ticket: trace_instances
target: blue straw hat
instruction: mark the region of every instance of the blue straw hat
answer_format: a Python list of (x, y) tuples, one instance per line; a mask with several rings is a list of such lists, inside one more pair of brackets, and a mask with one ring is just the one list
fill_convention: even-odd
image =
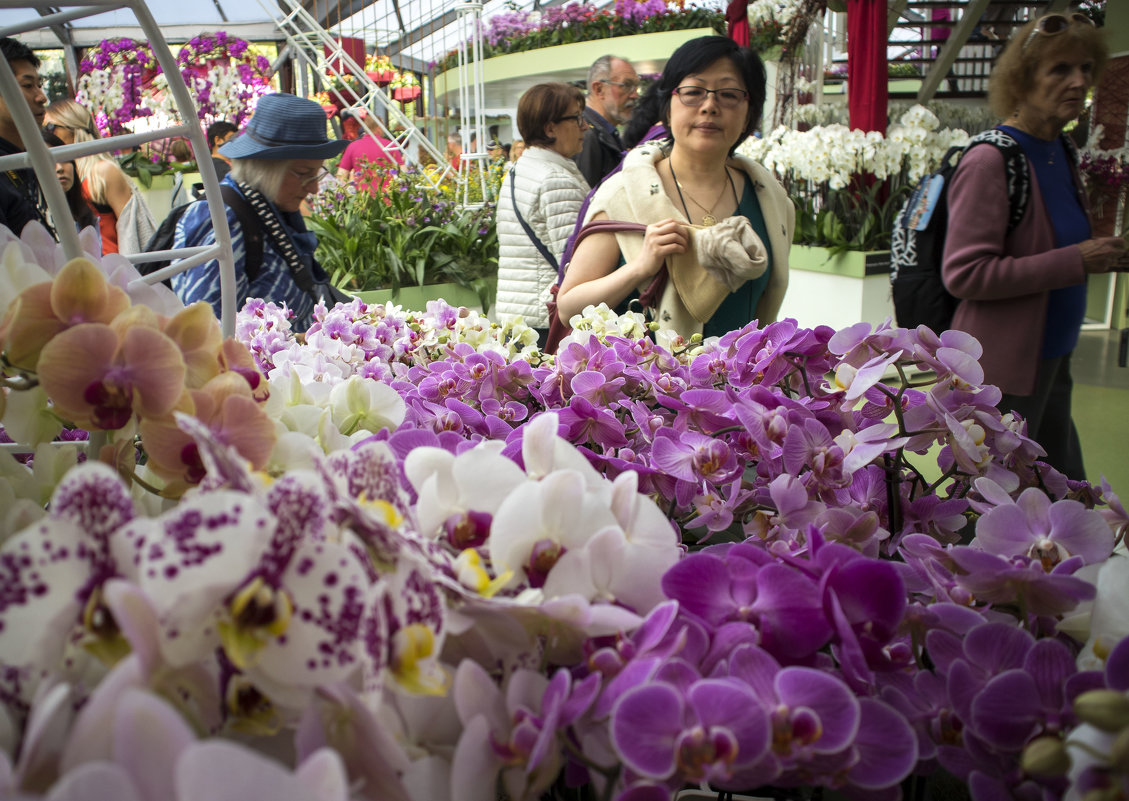
[(232, 159), (323, 159), (333, 157), (343, 152), (350, 143), (345, 140), (328, 139), (326, 132), (326, 115), (321, 106), (314, 101), (284, 93), (264, 95), (259, 101), (251, 120), (240, 134), (221, 147), (218, 152)]

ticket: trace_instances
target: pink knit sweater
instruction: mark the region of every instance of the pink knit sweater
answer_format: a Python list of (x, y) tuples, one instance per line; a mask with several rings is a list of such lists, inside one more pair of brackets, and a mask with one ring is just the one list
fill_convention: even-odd
[[(948, 195), (949, 219), (942, 274), (947, 289), (960, 300), (951, 327), (971, 333), (982, 343), (985, 379), (1007, 393), (1027, 396), (1034, 391), (1037, 365), (1040, 359), (1049, 291), (1085, 282), (1081, 251), (1077, 245), (1055, 249), (1054, 233), (1033, 168), (1029, 165), (1031, 194), (1025, 215), (1011, 235), (1005, 237), (1009, 209), (1002, 152), (993, 147), (979, 146), (966, 153), (953, 177)], [(1076, 191), (1081, 191), (1079, 175), (1075, 174)]]

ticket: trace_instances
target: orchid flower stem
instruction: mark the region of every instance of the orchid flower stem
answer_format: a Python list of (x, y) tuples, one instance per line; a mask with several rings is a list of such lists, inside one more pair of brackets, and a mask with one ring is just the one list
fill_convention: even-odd
[(813, 395), (806, 368), (806, 360), (804, 360), (802, 354), (792, 353), (786, 353), (787, 356), (791, 357), (791, 363), (795, 366), (797, 371), (801, 375), (806, 393), (809, 397)]
[(161, 490), (155, 487), (139, 477), (135, 471), (131, 471), (129, 476), (131, 480), (143, 489), (152, 494), (162, 497), (164, 497)]
[(24, 375), (13, 378), (0, 377), (0, 387), (6, 388), (16, 391), (26, 391), (38, 386), (39, 382), (37, 378), (33, 376)]
[(735, 425), (733, 426), (729, 426), (710, 433), (709, 436), (715, 438), (724, 434), (745, 432), (747, 429), (742, 425)]
[(1033, 628), (1033, 622), (1028, 612), (1028, 606), (1026, 598), (1026, 592), (1022, 589), (1018, 591), (1016, 600), (1018, 605), (1019, 617), (1026, 629), (1034, 634), (1036, 633)]
[(925, 491), (927, 493), (934, 493), (940, 485), (948, 479), (957, 473), (957, 469), (955, 465), (947, 470), (934, 482), (927, 487)]

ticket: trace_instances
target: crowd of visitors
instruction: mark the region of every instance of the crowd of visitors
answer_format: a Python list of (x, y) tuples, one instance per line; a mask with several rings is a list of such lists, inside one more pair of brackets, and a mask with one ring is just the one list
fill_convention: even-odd
[[(628, 60), (609, 54), (596, 59), (588, 73), (585, 91), (564, 83), (539, 83), (519, 97), (514, 143), (504, 146), (494, 128), (486, 147), (490, 167), (505, 175), (498, 198), (499, 270), (496, 315), (520, 315), (546, 341), (550, 328), (593, 304), (645, 310), (661, 326), (684, 334), (720, 335), (754, 320), (774, 321), (786, 292), (795, 208), (771, 172), (735, 151), (760, 125), (766, 93), (765, 67), (756, 53), (723, 36), (708, 36), (686, 43), (671, 55), (662, 74), (641, 92), (639, 75)], [(992, 134), (1023, 150), (1031, 193), (1020, 220), (1009, 220), (1009, 194), (1017, 181), (1000, 147), (970, 147), (953, 176), (948, 197), (949, 217), (942, 275), (946, 287), (959, 301), (952, 326), (981, 340), (986, 380), (1002, 388), (1001, 409), (1024, 415), (1031, 435), (1048, 450), (1048, 460), (1070, 477), (1084, 477), (1081, 452), (1071, 416), (1071, 358), (1086, 310), (1086, 275), (1129, 268), (1124, 238), (1093, 236), (1075, 149), (1063, 129), (1078, 117), (1109, 56), (1103, 33), (1085, 14), (1046, 14), (1018, 30), (1001, 54), (991, 76), (990, 104), (1003, 122)], [(317, 294), (310, 288), (328, 281), (313, 255), (318, 241), (302, 222), (302, 203), (321, 186), (325, 159), (343, 153), (335, 178), (377, 195), (386, 187), (370, 181), (373, 171), (405, 164), (401, 145), (383, 136), (374, 114), (357, 112), (358, 138), (352, 142), (327, 138), (324, 112), (315, 102), (282, 93), (265, 96), (244, 131), (222, 120), (206, 129), (212, 162), (223, 185), (254, 209), (254, 218), (238, 213), (225, 193), (236, 259), (237, 305), (252, 296), (286, 303), (295, 313), (298, 330), (308, 325)], [(103, 253), (143, 250), (154, 223), (131, 181), (115, 160), (101, 153), (58, 163), (57, 175), (77, 225), (97, 227)], [(99, 135), (91, 113), (71, 98), (47, 104), (34, 52), (14, 39), (2, 38), (0, 47), (49, 146), (94, 140)], [(18, 233), (29, 221), (52, 222), (33, 170), (0, 173), (0, 222)], [(219, 267), (213, 260), (174, 277), (173, 287), (185, 302), (205, 300), (220, 311)], [(206, 203), (185, 211), (176, 227), (176, 246), (204, 245), (215, 240)], [(25, 150), (8, 105), (0, 98), (0, 155)], [(453, 171), (465, 167), (464, 139), (455, 133), (448, 138), (446, 157)]]

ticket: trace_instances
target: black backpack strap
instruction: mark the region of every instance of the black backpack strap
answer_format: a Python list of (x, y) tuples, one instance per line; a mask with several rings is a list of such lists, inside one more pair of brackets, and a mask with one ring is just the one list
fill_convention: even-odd
[(1009, 214), (1007, 231), (1008, 235), (1019, 225), (1025, 215), (1031, 192), (1031, 178), (1028, 163), (1022, 147), (1016, 139), (1000, 129), (990, 129), (973, 136), (965, 150), (981, 144), (989, 144), (1000, 150), (1004, 158), (1009, 201)]
[(263, 261), (264, 237), (263, 228), (256, 213), (241, 193), (234, 187), (227, 184), (220, 184), (220, 190), (224, 204), (235, 212), (236, 218), (243, 233), (245, 252), (244, 270), (249, 282), (257, 277)]
[(522, 215), (517, 205), (515, 189), (516, 177), (516, 164), (509, 172), (512, 204), (518, 221), (529, 238), (542, 256), (560, 276), (560, 268), (557, 260), (533, 231)]

